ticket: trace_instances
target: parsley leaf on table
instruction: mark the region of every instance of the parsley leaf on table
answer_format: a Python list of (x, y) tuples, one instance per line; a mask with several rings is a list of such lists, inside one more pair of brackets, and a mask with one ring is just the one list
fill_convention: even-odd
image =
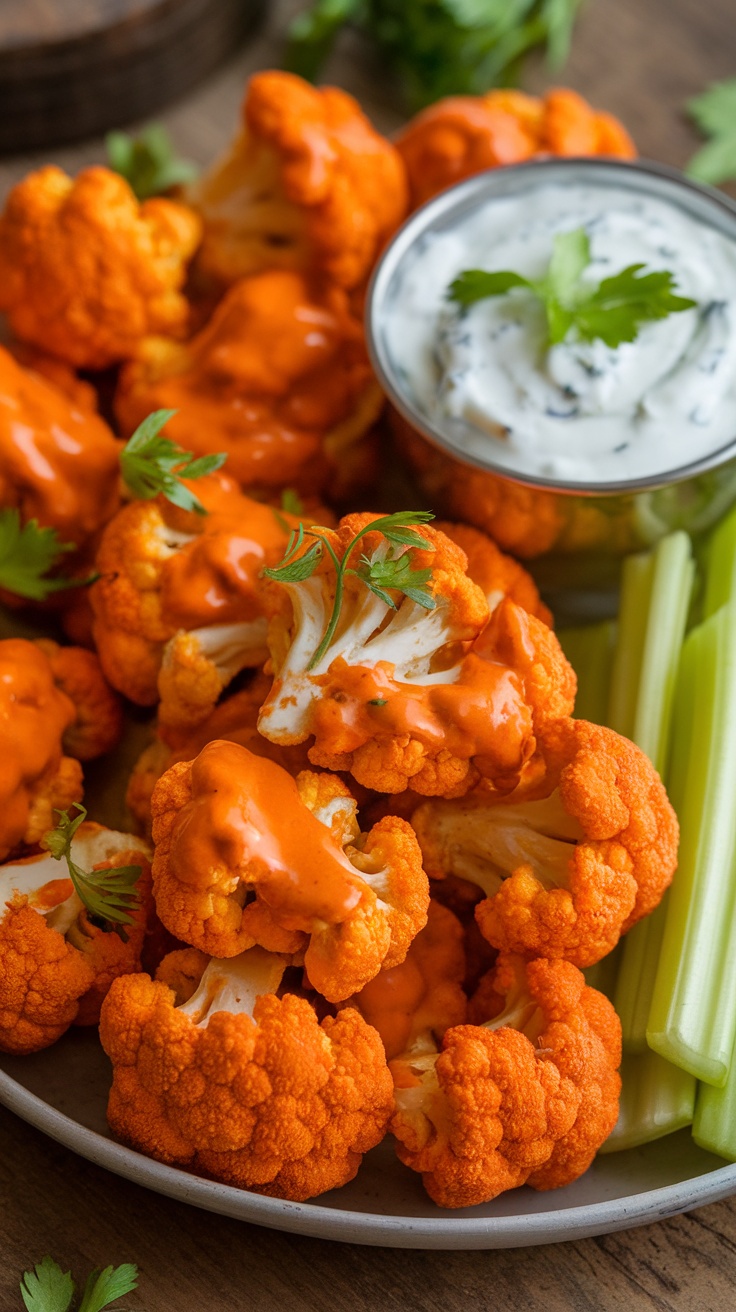
[(117, 866), (85, 872), (72, 859), (72, 842), (77, 830), (86, 818), (88, 812), (81, 804), (75, 803), (78, 814), (72, 819), (68, 810), (53, 812), (60, 818), (56, 826), (43, 836), (42, 845), (55, 860), (65, 860), (75, 891), (88, 912), (96, 919), (110, 924), (125, 942), (126, 936), (124, 926), (134, 923), (131, 913), (137, 910), (140, 904), (136, 885), (141, 873), (140, 865)]
[(558, 344), (573, 330), (577, 339), (590, 342), (598, 338), (611, 348), (635, 340), (641, 324), (695, 307), (697, 301), (676, 295), (674, 275), (667, 270), (641, 274), (644, 264), (633, 264), (596, 284), (583, 279), (582, 275), (591, 262), (589, 238), (583, 228), (555, 235), (552, 258), (545, 276), (539, 281), (529, 280), (512, 271), (466, 270), (453, 281), (448, 290), (448, 298), (466, 308), (481, 299), (507, 294), (519, 288), (531, 293), (542, 302), (546, 314), (549, 344)]
[(574, 22), (583, 0), (403, 0), (400, 4), (393, 0), (314, 0), (310, 8), (299, 14), (290, 27), (285, 65), (303, 76), (315, 80), (341, 29), (348, 22), (374, 41), (382, 58), (387, 60), (402, 83), (409, 101), (415, 109), (449, 94), (479, 94), (494, 86), (515, 82), (522, 57), (534, 46), (546, 46), (549, 64), (558, 69), (567, 57)]
[[(25, 1272), (20, 1284), (21, 1293), (27, 1312), (69, 1312), (74, 1297), (75, 1285), (70, 1272), (63, 1273), (59, 1266), (50, 1256), (46, 1256), (31, 1270)], [(124, 1264), (116, 1268), (110, 1266), (102, 1270), (94, 1270), (88, 1278), (77, 1312), (100, 1312), (111, 1304), (137, 1288), (137, 1267), (131, 1264)]]
[(160, 433), (166, 424), (177, 412), (173, 410), (159, 410), (151, 413), (141, 423), (126, 444), (120, 455), (121, 474), (125, 483), (134, 496), (140, 499), (151, 499), (161, 494), (175, 506), (204, 515), (207, 511), (199, 499), (181, 480), (195, 480), (216, 471), (223, 465), (227, 457), (220, 453), (197, 458)]
[(199, 170), (193, 162), (176, 156), (173, 145), (165, 128), (159, 124), (151, 124), (136, 137), (121, 131), (113, 131), (108, 134), (105, 141), (109, 167), (127, 180), (139, 201), (162, 193), (177, 185), (182, 185), (192, 181), (197, 177)]
[(704, 136), (712, 138), (690, 159), (685, 172), (696, 181), (715, 185), (736, 177), (736, 78), (712, 84), (705, 92), (689, 101), (687, 105), (688, 112)]

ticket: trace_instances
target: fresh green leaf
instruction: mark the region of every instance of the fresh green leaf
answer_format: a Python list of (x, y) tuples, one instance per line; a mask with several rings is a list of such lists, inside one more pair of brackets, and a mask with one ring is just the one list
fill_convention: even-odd
[(415, 526), (425, 524), (431, 521), (435, 517), (431, 512), (417, 511), (408, 511), (377, 518), (365, 527), (356, 538), (356, 542), (368, 532), (379, 532), (391, 543), (427, 549), (431, 548), (429, 541), (416, 531)]
[(130, 1264), (124, 1264), (116, 1268), (109, 1266), (103, 1270), (94, 1270), (88, 1278), (78, 1312), (100, 1312), (111, 1304), (137, 1288), (137, 1266)]
[(384, 558), (372, 559), (363, 555), (357, 569), (346, 573), (353, 573), (360, 578), (375, 592), (379, 593), (389, 606), (395, 609), (395, 604), (384, 590), (389, 588), (399, 592), (417, 602), (426, 609), (434, 609), (436, 604), (432, 595), (425, 587), (432, 577), (432, 569), (426, 568), (417, 570), (412, 568), (410, 556), (406, 552), (397, 557), (390, 553)]
[(151, 124), (135, 137), (120, 131), (110, 132), (106, 138), (106, 149), (110, 168), (125, 178), (138, 198), (143, 200), (167, 191), (174, 186), (187, 184), (197, 177), (199, 170), (193, 162), (176, 156), (171, 140), (165, 128), (159, 124)]
[(301, 498), (295, 489), (291, 488), (285, 488), (281, 494), (281, 507), (284, 512), (297, 516), (303, 515), (304, 511), (304, 505)]
[(611, 348), (635, 339), (642, 323), (659, 319), (697, 306), (697, 301), (674, 294), (675, 278), (668, 270), (641, 274), (644, 264), (633, 264), (596, 284), (582, 277), (590, 263), (590, 245), (585, 229), (555, 235), (552, 256), (546, 274), (541, 280), (532, 282), (511, 271), (467, 270), (448, 287), (448, 298), (466, 306), (482, 298), (508, 294), (519, 288), (537, 297), (543, 304), (547, 318), (548, 340), (551, 345), (559, 343), (571, 332), (581, 341), (600, 339)]
[(687, 105), (688, 112), (704, 136), (713, 138), (693, 156), (685, 170), (688, 175), (698, 181), (715, 185), (736, 177), (736, 77), (712, 85), (705, 92), (689, 101)]
[(41, 844), (55, 860), (65, 860), (76, 893), (90, 914), (98, 920), (109, 923), (124, 941), (126, 936), (123, 926), (134, 923), (132, 913), (139, 908), (140, 902), (136, 885), (141, 873), (141, 867), (137, 865), (123, 866), (85, 872), (73, 861), (71, 848), (74, 836), (88, 814), (80, 803), (74, 803), (78, 813), (73, 819), (67, 810), (54, 812), (59, 818), (56, 827), (45, 834)]
[(0, 511), (0, 587), (29, 600), (42, 601), (52, 594), (69, 588), (83, 586), (92, 581), (92, 577), (78, 578), (48, 577), (49, 572), (57, 567), (64, 554), (75, 550), (74, 544), (60, 541), (57, 531), (52, 528), (41, 528), (34, 518), (22, 526), (18, 509), (5, 509)]
[(265, 576), (279, 583), (301, 582), (311, 577), (316, 571), (322, 557), (324, 548), (321, 540), (316, 540), (303, 555), (293, 559), (289, 559), (287, 563), (273, 568), (267, 568), (262, 571)]
[(24, 1273), (20, 1286), (22, 1298), (28, 1312), (68, 1312), (73, 1298), (75, 1286), (70, 1272), (64, 1273), (56, 1262), (49, 1256), (45, 1256), (33, 1269)]
[(583, 0), (404, 0), (398, 5), (395, 0), (318, 0), (296, 18), (289, 29), (287, 66), (304, 76), (315, 79), (332, 48), (341, 27), (348, 23), (374, 42), (380, 59), (388, 63), (414, 109), (451, 94), (479, 95), (495, 85), (507, 85), (518, 77), (523, 56), (535, 46), (546, 46), (549, 63), (558, 69), (567, 57), (574, 22)]
[(464, 306), (471, 305), (479, 300), (505, 294), (514, 288), (521, 287), (533, 290), (533, 284), (521, 275), (508, 271), (489, 272), (477, 269), (463, 271), (451, 284), (448, 291), (448, 298)]
[(138, 499), (151, 499), (161, 494), (171, 503), (185, 510), (203, 514), (208, 513), (199, 499), (181, 480), (194, 480), (204, 477), (222, 467), (228, 456), (220, 453), (197, 457), (161, 434), (162, 429), (177, 412), (173, 410), (158, 410), (148, 415), (138, 427), (126, 444), (120, 455), (121, 474), (127, 487)]

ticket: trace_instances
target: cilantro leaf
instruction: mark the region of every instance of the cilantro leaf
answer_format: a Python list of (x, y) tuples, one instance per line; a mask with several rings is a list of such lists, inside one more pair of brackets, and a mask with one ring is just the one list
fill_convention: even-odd
[(52, 528), (41, 528), (34, 518), (22, 526), (18, 509), (5, 509), (0, 512), (0, 587), (28, 600), (43, 601), (53, 593), (90, 582), (92, 578), (47, 577), (49, 571), (56, 567), (64, 554), (75, 550), (74, 544), (60, 541), (57, 531)]
[(716, 185), (736, 177), (736, 77), (712, 85), (704, 92), (687, 103), (688, 113), (704, 136), (713, 138), (691, 158), (684, 172), (697, 181)]
[(161, 430), (177, 412), (173, 410), (158, 410), (148, 415), (138, 427), (126, 444), (120, 455), (120, 463), (123, 480), (134, 496), (140, 499), (151, 499), (160, 494), (173, 504), (185, 510), (204, 515), (207, 511), (197, 496), (182, 482), (183, 478), (196, 480), (221, 468), (228, 456), (220, 453), (196, 458), (169, 439), (161, 435)]
[(120, 131), (109, 132), (105, 140), (109, 167), (127, 180), (139, 201), (162, 193), (177, 185), (189, 183), (197, 177), (199, 169), (193, 162), (176, 156), (171, 140), (165, 128), (159, 124), (151, 124), (136, 137)]
[[(317, 665), (328, 648), (337, 627), (343, 603), (345, 578), (349, 575), (357, 578), (390, 609), (397, 610), (396, 604), (387, 589), (400, 592), (427, 610), (435, 609), (436, 601), (426, 586), (432, 575), (431, 568), (414, 569), (407, 551), (396, 555), (393, 546), (420, 549), (432, 549), (432, 545), (416, 528), (435, 518), (430, 511), (406, 511), (379, 517), (365, 525), (355, 535), (340, 559), (328, 537), (322, 535), (327, 531), (317, 527), (305, 528), (303, 523), (292, 533), (283, 558), (278, 566), (262, 570), (265, 576), (281, 583), (298, 583), (312, 577), (326, 551), (335, 567), (335, 591), (332, 611), (320, 643), (309, 661), (308, 671)], [(385, 556), (378, 558), (362, 555), (357, 568), (349, 568), (349, 562), (358, 543), (369, 533), (378, 533), (391, 545)], [(307, 536), (316, 539), (302, 555), (298, 554)]]
[(73, 861), (71, 849), (74, 836), (88, 814), (80, 803), (75, 803), (78, 814), (72, 819), (68, 810), (54, 812), (59, 818), (56, 827), (45, 834), (41, 844), (55, 860), (65, 860), (75, 891), (88, 912), (96, 919), (110, 924), (125, 942), (127, 936), (123, 926), (134, 923), (132, 913), (141, 906), (136, 885), (141, 873), (140, 865), (121, 866), (85, 872)]
[(522, 288), (542, 301), (547, 319), (548, 340), (551, 345), (559, 343), (572, 331), (579, 341), (600, 339), (611, 348), (635, 339), (642, 323), (659, 319), (696, 307), (697, 301), (676, 295), (674, 275), (667, 270), (641, 274), (644, 264), (633, 264), (597, 284), (582, 277), (591, 262), (589, 237), (583, 228), (555, 235), (552, 256), (545, 276), (540, 281), (530, 281), (511, 271), (486, 272), (481, 270), (469, 270), (462, 273), (448, 287), (447, 298), (465, 307), (487, 297), (506, 294)]
[(102, 1270), (94, 1270), (88, 1278), (78, 1312), (100, 1312), (114, 1302), (137, 1288), (137, 1266), (130, 1264), (124, 1264), (116, 1268), (109, 1266)]
[(64, 1273), (56, 1262), (50, 1256), (46, 1256), (31, 1270), (25, 1272), (20, 1283), (21, 1294), (27, 1312), (68, 1312), (73, 1298), (75, 1286), (70, 1272)]
[(394, 0), (314, 0), (310, 8), (299, 14), (290, 27), (286, 59), (288, 67), (306, 77), (315, 79), (345, 23), (357, 28), (377, 46), (380, 58), (389, 64), (411, 105), (416, 109), (450, 94), (479, 95), (495, 85), (507, 85), (517, 77), (522, 59), (532, 47), (546, 45), (549, 64), (559, 69), (567, 55), (574, 23), (583, 0), (402, 0), (401, 5)]
[(304, 505), (301, 498), (295, 489), (291, 488), (285, 488), (281, 494), (281, 509), (286, 512), (295, 516), (301, 516), (304, 512)]
[(426, 568), (417, 570), (412, 568), (409, 555), (404, 553), (397, 557), (390, 551), (384, 559), (371, 559), (363, 554), (358, 569), (345, 571), (358, 577), (392, 609), (397, 609), (396, 604), (385, 590), (390, 588), (410, 598), (426, 609), (430, 610), (435, 608), (436, 603), (431, 593), (427, 591), (425, 586), (432, 577), (432, 569)]

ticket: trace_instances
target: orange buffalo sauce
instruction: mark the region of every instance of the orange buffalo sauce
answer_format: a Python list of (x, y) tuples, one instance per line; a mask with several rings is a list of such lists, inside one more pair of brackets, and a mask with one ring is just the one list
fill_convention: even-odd
[(290, 521), (267, 506), (242, 496), (238, 513), (210, 513), (203, 522), (201, 532), (166, 561), (162, 571), (161, 594), (162, 618), (170, 625), (189, 629), (209, 624), (252, 620), (262, 613), (256, 594), (259, 574), (265, 566), (277, 563), (285, 549)]
[(24, 520), (35, 518), (43, 526), (57, 528), (63, 540), (79, 543), (102, 526), (113, 513), (118, 502), (118, 458), (120, 446), (103, 420), (95, 413), (76, 404), (49, 381), (22, 367), (0, 346), (0, 507), (18, 507)]
[(49, 659), (34, 644), (22, 639), (0, 640), (0, 861), (22, 839), (26, 829), (31, 801), (38, 784), (57, 771), (62, 755), (62, 735), (76, 720), (76, 711), (72, 702), (55, 684)]
[(339, 657), (320, 681), (324, 691), (314, 707), (311, 725), (320, 747), (338, 753), (354, 751), (372, 738), (410, 736), (430, 747), (447, 750), (464, 761), (481, 755), (501, 770), (518, 768), (533, 750), (532, 719), (519, 678), (513, 670), (497, 662), (483, 660), (471, 653), (463, 659), (456, 682), (424, 685), (397, 681), (391, 663), (379, 662), (374, 666), (352, 666)]
[(244, 885), (254, 888), (284, 928), (311, 932), (317, 919), (333, 925), (344, 921), (360, 900), (363, 890), (361, 878), (323, 823), (302, 803), (294, 779), (279, 766), (234, 743), (218, 740), (207, 745), (192, 764), (192, 797), (179, 814), (172, 839), (170, 860), (172, 872), (186, 885), (207, 870), (225, 866), (233, 871), (233, 892), (239, 876)]

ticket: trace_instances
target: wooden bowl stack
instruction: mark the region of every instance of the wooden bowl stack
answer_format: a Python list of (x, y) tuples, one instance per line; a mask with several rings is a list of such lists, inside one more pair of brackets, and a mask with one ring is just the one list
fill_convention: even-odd
[(0, 7), (0, 153), (47, 147), (90, 136), (148, 115), (185, 92), (226, 58), (255, 26), (266, 8), (265, 0), (2, 0)]

